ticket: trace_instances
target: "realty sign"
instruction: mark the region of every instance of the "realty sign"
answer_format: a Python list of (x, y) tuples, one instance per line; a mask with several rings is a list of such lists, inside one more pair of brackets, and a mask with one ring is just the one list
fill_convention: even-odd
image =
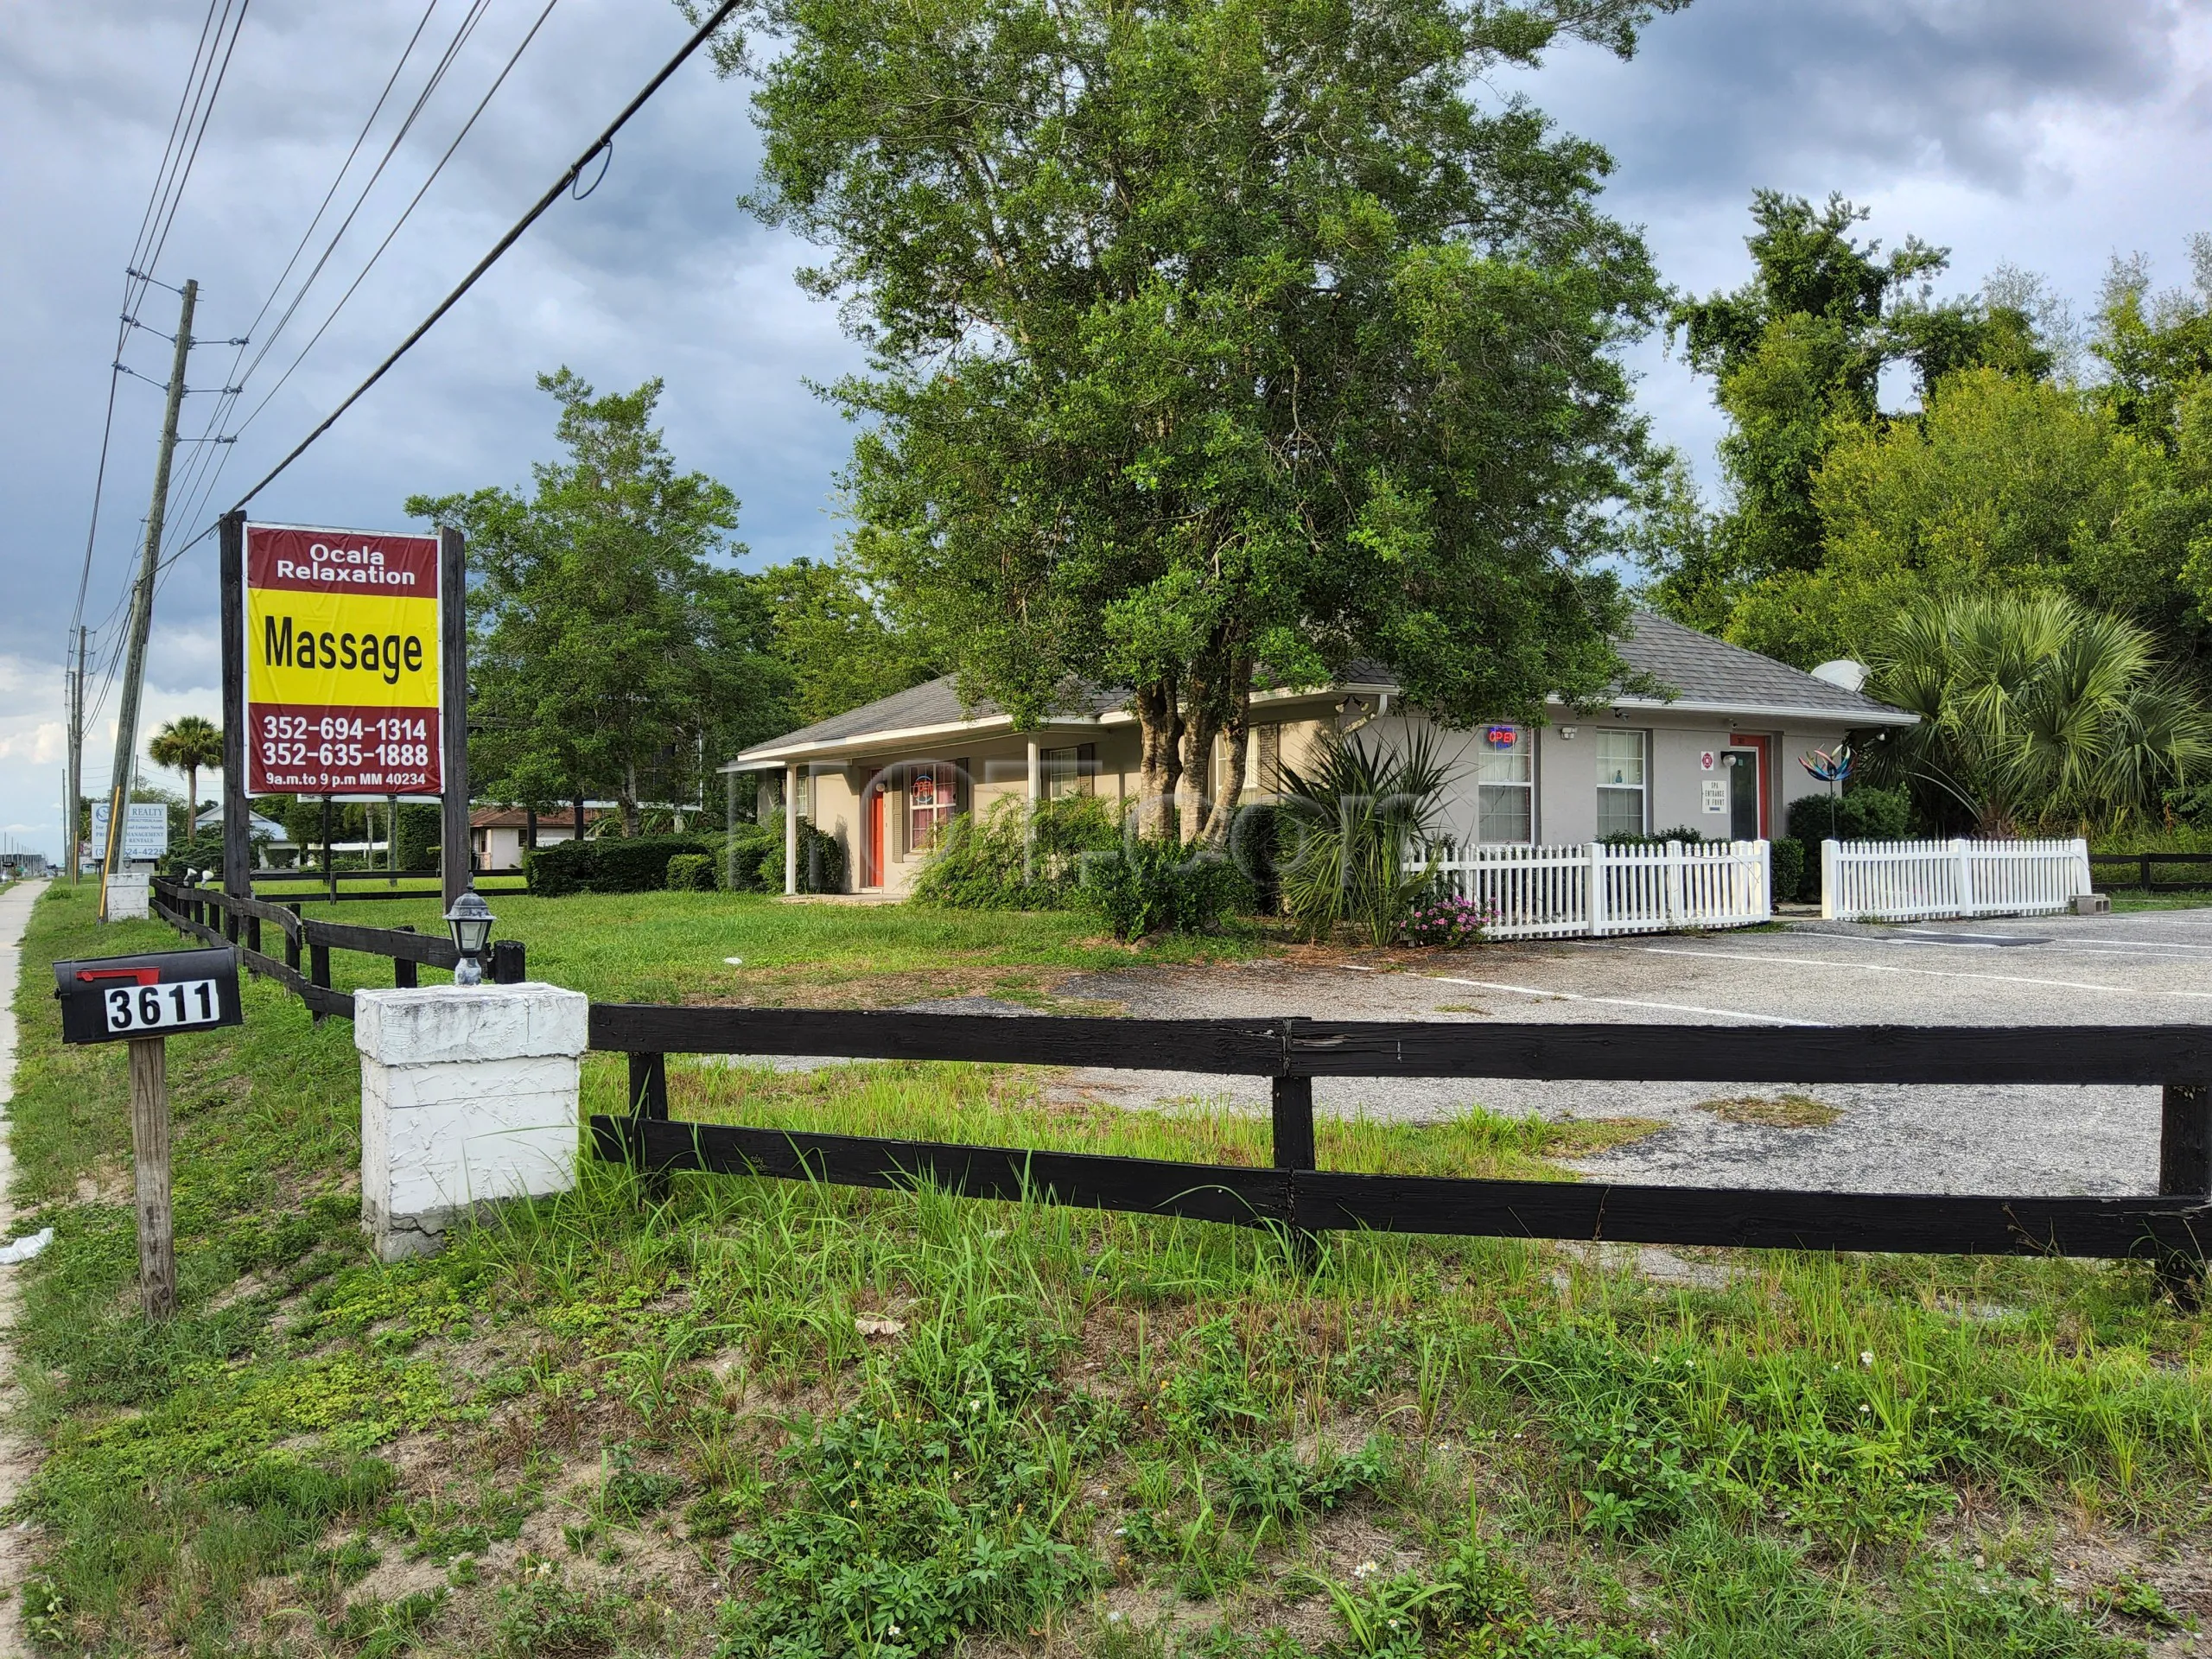
[[(126, 861), (145, 861), (161, 859), (168, 849), (168, 807), (160, 802), (128, 804), (120, 857)], [(91, 833), (88, 850), (95, 860), (105, 857), (111, 807), (107, 801), (94, 801), (91, 810)]]
[(245, 525), (245, 591), (244, 609), (248, 794), (434, 796), (441, 793), (441, 559), (437, 537), (251, 524)]

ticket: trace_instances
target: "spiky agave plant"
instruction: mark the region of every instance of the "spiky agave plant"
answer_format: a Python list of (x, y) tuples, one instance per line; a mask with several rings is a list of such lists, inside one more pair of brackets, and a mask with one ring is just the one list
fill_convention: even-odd
[(1433, 879), (1433, 861), (1415, 850), (1436, 836), (1438, 805), (1449, 776), (1432, 734), (1420, 730), (1398, 747), (1378, 741), (1373, 747), (1332, 733), (1325, 738), (1310, 772), (1283, 766), (1281, 808), (1284, 842), (1280, 880), (1285, 907), (1308, 938), (1325, 939), (1348, 921), (1376, 945), (1395, 942), (1413, 902)]

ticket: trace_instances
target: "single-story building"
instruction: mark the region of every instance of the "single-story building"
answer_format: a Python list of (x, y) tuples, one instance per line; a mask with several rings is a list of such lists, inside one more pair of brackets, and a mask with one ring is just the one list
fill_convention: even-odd
[[(1624, 660), (1673, 695), (1621, 695), (1598, 709), (1576, 710), (1556, 699), (1540, 726), (1503, 722), (1463, 730), (1433, 728), (1380, 668), (1355, 669), (1339, 685), (1255, 694), (1243, 782), (1247, 798), (1265, 800), (1278, 786), (1282, 767), (1302, 768), (1328, 731), (1401, 743), (1416, 728), (1433, 729), (1452, 777), (1441, 808), (1449, 836), (1462, 844), (1566, 844), (1689, 826), (1710, 840), (1768, 840), (1783, 830), (1788, 802), (1826, 789), (1797, 763), (1810, 750), (1832, 748), (1856, 730), (1912, 724), (1916, 717), (1864, 696), (1855, 664), (1825, 664), (1817, 677), (1645, 612), (1617, 644)], [(1122, 691), (1103, 691), (1027, 732), (988, 702), (963, 712), (950, 677), (921, 684), (747, 750), (721, 770), (760, 775), (789, 820), (802, 817), (843, 844), (851, 890), (895, 896), (907, 889), (947, 823), (1011, 795), (1039, 801), (1080, 792), (1130, 804), (1140, 789), (1139, 728)], [(1217, 747), (1213, 786), (1222, 785), (1225, 752)]]
[[(530, 844), (531, 815), (524, 808), (493, 806), (475, 809), (471, 812), (470, 823), (476, 870), (489, 873), (509, 873), (522, 870), (524, 852)], [(575, 820), (572, 810), (536, 815), (536, 845), (545, 846), (570, 840), (575, 836)], [(617, 806), (586, 806), (586, 828), (604, 819), (620, 817)]]

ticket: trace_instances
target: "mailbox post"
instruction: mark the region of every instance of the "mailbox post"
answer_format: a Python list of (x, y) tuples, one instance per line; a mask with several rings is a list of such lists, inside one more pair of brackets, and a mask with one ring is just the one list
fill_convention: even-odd
[(170, 1127), (166, 1084), (166, 1039), (171, 1033), (242, 1024), (235, 951), (225, 948), (59, 962), (54, 964), (65, 1044), (125, 1040), (130, 1044), (129, 1067), (142, 1304), (149, 1318), (167, 1318), (175, 1312), (176, 1284), (171, 1192)]

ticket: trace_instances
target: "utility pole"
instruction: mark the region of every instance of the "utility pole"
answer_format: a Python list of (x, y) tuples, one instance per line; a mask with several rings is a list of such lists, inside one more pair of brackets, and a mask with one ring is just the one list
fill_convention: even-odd
[(135, 769), (137, 730), (155, 585), (163, 532), (171, 469), (185, 383), (197, 291), (196, 281), (188, 278), (182, 288), (181, 308), (143, 552), (131, 602), (124, 681), (119, 704), (107, 836), (104, 852), (99, 915), (102, 922), (108, 920), (108, 882), (118, 866), (124, 844), (131, 782)]
[(72, 642), (74, 658), (68, 681), (69, 720), (65, 817), (65, 848), (72, 887), (79, 885), (84, 842), (79, 827), (82, 798), (82, 756), (85, 664), (88, 630), (79, 624)]

